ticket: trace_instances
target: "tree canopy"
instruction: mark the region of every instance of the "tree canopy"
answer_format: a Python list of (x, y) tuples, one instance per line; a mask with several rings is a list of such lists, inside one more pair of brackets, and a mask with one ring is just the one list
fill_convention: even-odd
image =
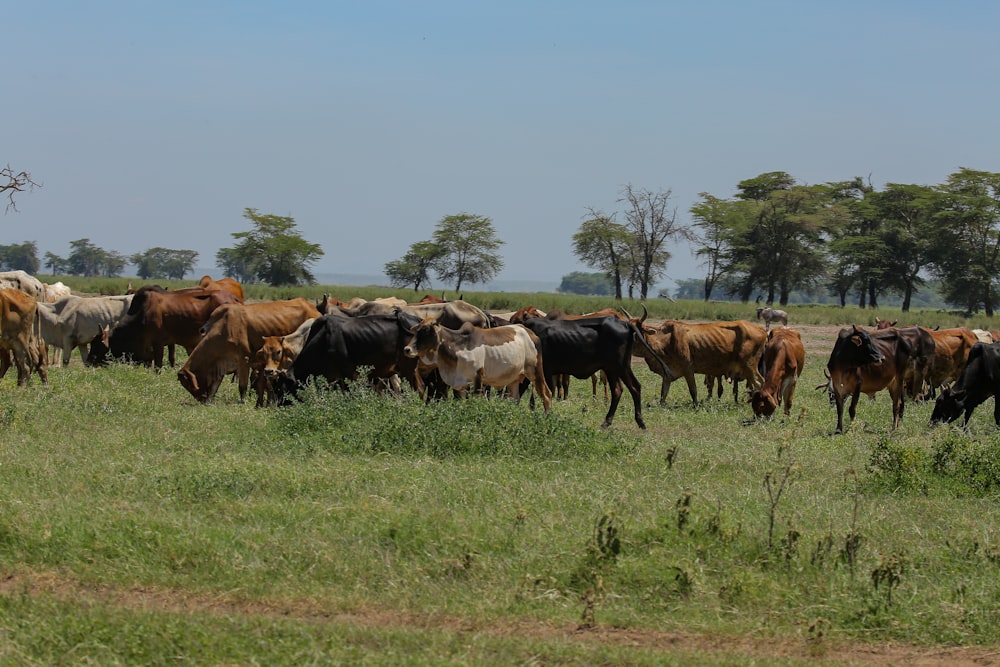
[(309, 268), (324, 255), (320, 246), (305, 240), (296, 229), (296, 224), (292, 217), (263, 214), (252, 208), (246, 208), (242, 216), (254, 225), (251, 230), (230, 234), (238, 242), (234, 247), (220, 249), (216, 254), (216, 265), (226, 274), (244, 282), (264, 282), (274, 286), (314, 283), (315, 279)]
[(159, 247), (154, 247), (142, 253), (136, 253), (130, 256), (129, 261), (136, 266), (137, 275), (144, 279), (156, 278), (177, 279), (183, 279), (185, 274), (192, 272), (199, 253), (191, 250), (176, 250)]

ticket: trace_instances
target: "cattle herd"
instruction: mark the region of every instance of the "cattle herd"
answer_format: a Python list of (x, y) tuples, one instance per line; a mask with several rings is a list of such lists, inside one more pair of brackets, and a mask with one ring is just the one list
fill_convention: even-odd
[[(611, 425), (624, 390), (631, 395), (636, 424), (644, 429), (640, 384), (633, 371), (633, 357), (641, 358), (661, 380), (660, 403), (664, 403), (672, 382), (683, 377), (695, 406), (699, 402), (695, 374), (703, 375), (710, 397), (717, 382), (720, 396), (724, 379), (733, 383), (735, 397), (740, 382), (745, 382), (754, 416), (768, 419), (780, 408), (789, 416), (795, 388), (806, 358), (800, 333), (787, 325), (787, 312), (761, 307), (756, 313), (766, 326), (745, 320), (699, 323), (667, 320), (655, 326), (622, 310), (608, 309), (579, 316), (529, 307), (506, 313), (489, 313), (464, 300), (448, 301), (428, 295), (413, 305), (396, 298), (342, 301), (326, 295), (316, 303), (302, 298), (246, 303), (242, 287), (234, 279), (203, 277), (196, 287), (171, 290), (149, 285), (119, 296), (77, 296), (61, 283), (48, 286), (22, 271), (0, 272), (0, 378), (14, 365), (22, 387), (35, 372), (45, 384), (48, 364), (68, 364), (75, 348), (85, 364), (97, 366), (116, 360), (162, 368), (165, 353), (172, 367), (176, 345), (185, 348), (188, 357), (176, 375), (181, 385), (199, 402), (212, 401), (225, 377), (234, 374), (242, 401), (252, 385), (259, 407), (293, 402), (306, 384), (321, 376), (331, 387), (347, 388), (352, 381), (369, 381), (381, 390), (398, 391), (403, 381), (428, 399), (496, 391), (516, 399), (528, 391), (548, 411), (554, 399), (566, 398), (569, 377), (592, 378), (595, 396), (599, 380), (611, 396), (602, 427)], [(887, 390), (891, 397), (894, 429), (902, 421), (904, 401), (936, 399), (931, 422), (967, 421), (975, 407), (1000, 391), (1000, 343), (993, 344), (991, 332), (958, 328), (938, 330), (877, 320), (875, 331), (855, 325), (840, 330), (826, 367), (827, 389), (837, 412), (836, 433), (844, 432), (844, 405), (850, 396), (849, 418), (853, 420), (859, 395)], [(1000, 427), (1000, 401), (993, 414)]]

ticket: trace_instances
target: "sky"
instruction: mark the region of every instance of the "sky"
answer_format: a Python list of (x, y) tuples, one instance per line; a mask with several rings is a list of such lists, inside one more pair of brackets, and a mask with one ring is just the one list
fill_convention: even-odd
[[(401, 258), (414, 242), (429, 240), (442, 217), (464, 212), (489, 217), (503, 246), (498, 280), (558, 283), (567, 273), (594, 271), (572, 255), (572, 236), (593, 209), (624, 219), (623, 187), (668, 192), (679, 223), (691, 224), (690, 208), (704, 194), (732, 198), (740, 181), (769, 171), (786, 171), (803, 185), (863, 177), (880, 189), (887, 183), (939, 184), (961, 167), (1000, 173), (1000, 2), (891, 0), (873, 2), (580, 0), (282, 2), (189, 0), (61, 1), (8, 2), (0, 28), (4, 56), (0, 164), (28, 171), (42, 187), (17, 197), (18, 211), (0, 214), (0, 245), (36, 241), (40, 251), (67, 257), (73, 240), (88, 238), (94, 245), (128, 255), (155, 247), (196, 250), (199, 267), (214, 268), (217, 249), (234, 245), (232, 234), (250, 229), (244, 209), (294, 218), (299, 233), (325, 251), (314, 273), (381, 275), (386, 262)], [(662, 285), (705, 274), (688, 245), (674, 245)]]

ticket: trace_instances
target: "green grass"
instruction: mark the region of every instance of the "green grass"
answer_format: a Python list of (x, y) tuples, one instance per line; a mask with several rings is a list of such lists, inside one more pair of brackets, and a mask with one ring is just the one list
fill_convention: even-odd
[[(995, 510), (1000, 476), (1000, 438), (988, 403), (975, 412), (968, 433), (949, 427), (928, 428), (931, 406), (908, 404), (901, 429), (891, 433), (888, 396), (860, 402), (857, 420), (844, 436), (832, 436), (836, 416), (823, 391), (822, 360), (809, 356), (792, 418), (754, 423), (748, 406), (726, 397), (692, 408), (684, 386), (675, 386), (666, 407), (646, 406), (647, 432), (636, 429), (627, 393), (611, 429), (599, 430), (607, 406), (590, 398), (589, 381), (575, 381), (569, 401), (557, 402), (549, 415), (504, 401), (476, 399), (425, 404), (416, 397), (311, 391), (294, 407), (258, 410), (238, 402), (235, 385), (224, 385), (213, 405), (199, 405), (179, 386), (175, 374), (125, 366), (51, 368), (49, 385), (17, 389), (11, 373), (0, 383), (0, 574), (11, 583), (0, 589), (0, 662), (15, 664), (308, 663), (447, 664), (526, 663), (734, 664), (733, 655), (696, 652), (688, 644), (569, 641), (563, 631), (525, 635), (510, 628), (572, 628), (581, 624), (655, 634), (681, 632), (717, 639), (746, 636), (805, 644), (812, 626), (834, 641), (1000, 645), (1000, 517)], [(645, 402), (654, 404), (660, 382), (642, 368)]]

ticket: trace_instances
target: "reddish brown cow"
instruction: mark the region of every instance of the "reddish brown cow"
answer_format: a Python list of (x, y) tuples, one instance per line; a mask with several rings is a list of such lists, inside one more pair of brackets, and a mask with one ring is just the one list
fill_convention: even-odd
[(240, 283), (234, 279), (229, 277), (225, 277), (218, 280), (213, 280), (210, 276), (206, 275), (199, 280), (199, 287), (205, 290), (210, 291), (220, 290), (231, 294), (241, 302), (245, 300), (244, 291)]
[(276, 378), (287, 371), (300, 353), (309, 335), (311, 326), (316, 318), (308, 318), (293, 333), (279, 336), (264, 336), (261, 348), (256, 351), (250, 370), (255, 376), (253, 383), (257, 396), (256, 407), (261, 407), (265, 404), (272, 405), (276, 402), (276, 398), (273, 384)]
[[(225, 304), (242, 303), (239, 299), (230, 292), (222, 289), (208, 290), (197, 288), (178, 291), (167, 291), (154, 286), (143, 286), (135, 293), (127, 312), (111, 330), (108, 345), (113, 358), (124, 358), (137, 362), (162, 367), (164, 349), (169, 346), (180, 345), (190, 354), (201, 340), (201, 328), (217, 308)], [(169, 361), (173, 366), (174, 360), (171, 354)]]
[(214, 311), (202, 329), (206, 332), (178, 373), (178, 379), (185, 389), (201, 402), (207, 402), (215, 396), (223, 378), (228, 373), (237, 372), (240, 399), (244, 401), (249, 383), (250, 361), (263, 343), (264, 337), (286, 335), (296, 330), (306, 319), (320, 317), (320, 313), (313, 304), (301, 297), (289, 300), (244, 304), (233, 303), (222, 305)]
[(898, 321), (898, 320), (891, 321), (879, 319), (881, 318), (876, 317), (875, 324), (875, 330), (881, 330), (893, 327), (895, 327)]
[[(927, 386), (919, 395), (920, 399), (933, 398), (936, 394), (937, 389), (949, 385), (958, 379), (967, 362), (972, 346), (979, 341), (972, 331), (964, 327), (935, 330), (919, 327), (932, 337), (934, 342), (934, 352), (927, 369), (925, 378)], [(917, 391), (922, 391), (918, 386)]]
[(805, 349), (798, 331), (785, 327), (769, 330), (763, 356), (764, 374), (764, 382), (761, 389), (752, 393), (750, 400), (754, 414), (758, 417), (771, 417), (779, 405), (783, 405), (783, 410), (786, 417), (790, 415), (794, 391), (805, 362)]
[(9, 355), (13, 355), (13, 362), (17, 369), (18, 377), (17, 384), (22, 387), (28, 382), (32, 368), (36, 369), (43, 382), (47, 384), (47, 371), (42, 354), (42, 347), (37, 309), (37, 303), (33, 297), (17, 288), (0, 289), (0, 378), (4, 375), (11, 364)]
[(837, 427), (835, 433), (844, 433), (843, 412), (845, 397), (851, 396), (849, 415), (851, 422), (855, 418), (858, 399), (862, 392), (872, 398), (876, 392), (887, 389), (892, 401), (893, 429), (898, 427), (903, 415), (904, 406), (903, 383), (905, 370), (912, 348), (906, 338), (897, 330), (892, 328), (874, 332), (869, 332), (856, 325), (840, 331), (827, 365), (828, 387), (837, 409)]

